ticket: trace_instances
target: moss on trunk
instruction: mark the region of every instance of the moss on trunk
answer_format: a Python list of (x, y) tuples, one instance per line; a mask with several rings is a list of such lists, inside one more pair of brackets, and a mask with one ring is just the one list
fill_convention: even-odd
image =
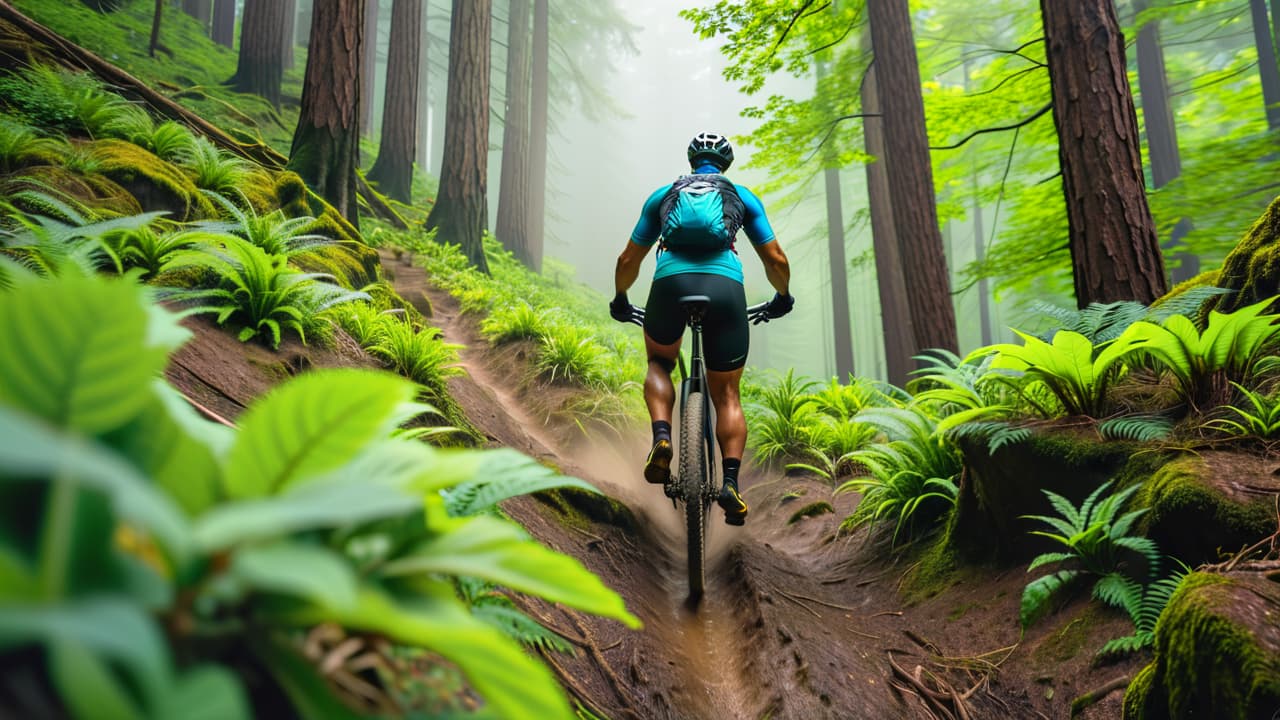
[(1202, 308), (1201, 325), (1207, 318), (1210, 310), (1228, 313), (1280, 294), (1280, 197), (1277, 197), (1246, 235), (1225, 258), (1217, 285), (1237, 292), (1209, 299)]

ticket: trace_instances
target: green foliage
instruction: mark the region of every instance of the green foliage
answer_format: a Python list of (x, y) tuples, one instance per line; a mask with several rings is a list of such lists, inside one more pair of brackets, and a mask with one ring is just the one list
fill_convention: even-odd
[(1030, 428), (1013, 426), (1006, 422), (996, 421), (979, 421), (975, 420), (952, 426), (944, 430), (953, 441), (958, 441), (970, 438), (980, 439), (987, 443), (987, 451), (989, 455), (994, 455), (998, 450), (1007, 445), (1016, 445), (1029, 439), (1032, 434)]
[[(89, 273), (99, 268), (119, 264), (108, 238), (119, 232), (133, 231), (148, 227), (166, 213), (158, 212), (95, 221), (88, 217), (84, 208), (49, 194), (35, 191), (21, 191), (8, 198), (9, 203), (0, 206), (5, 215), (0, 222), (0, 256), (11, 261), (0, 265), (0, 288), (7, 284), (6, 277), (15, 271), (30, 271), (42, 275), (58, 274), (69, 267)], [(38, 208), (38, 213), (19, 209), (18, 205)]]
[(1173, 425), (1172, 421), (1165, 417), (1152, 415), (1135, 415), (1108, 419), (1098, 424), (1098, 431), (1103, 440), (1128, 440), (1146, 442), (1165, 439), (1171, 431)]
[(1135, 625), (1135, 631), (1132, 635), (1110, 639), (1097, 653), (1101, 657), (1129, 654), (1153, 645), (1156, 624), (1173, 594), (1191, 570), (1183, 564), (1181, 570), (1144, 586), (1136, 581), (1119, 573), (1111, 573), (1099, 580), (1093, 590), (1094, 597), (1116, 607), (1126, 610)]
[[(191, 157), (197, 152), (197, 142), (196, 137), (189, 128), (177, 121), (166, 121), (155, 127), (147, 144), (153, 153), (161, 159), (171, 163), (183, 164), (184, 159)], [(196, 182), (198, 187), (207, 187)]]
[[(169, 386), (155, 379), (187, 334), (170, 314), (151, 304), (145, 290), (127, 281), (70, 273), (56, 279), (22, 275), (0, 305), (0, 477), (4, 506), (31, 508), (41, 522), (11, 525), (0, 543), (7, 579), (0, 587), (0, 652), (11, 662), (27, 648), (42, 647), (49, 663), (35, 669), (34, 707), (61, 707), (80, 717), (174, 717), (195, 708), (221, 718), (251, 717), (244, 667), (253, 667), (252, 687), (288, 701), (303, 716), (350, 717), (317, 667), (303, 658), (296, 639), (317, 624), (339, 625), (346, 633), (374, 633), (397, 645), (432, 650), (455, 664), (498, 716), (572, 717), (572, 710), (551, 674), (504, 634), (472, 613), (454, 591), (465, 578), (477, 578), (637, 626), (617, 596), (574, 560), (537, 545), (516, 525), (496, 517), (450, 518), (438, 493), (479, 478), (481, 471), (502, 472), (513, 486), (527, 485), (518, 462), (489, 463), (489, 453), (441, 451), (390, 435), (389, 430), (418, 411), (412, 385), (395, 377), (359, 370), (316, 371), (290, 381), (250, 406), (235, 430), (201, 420)], [(225, 665), (224, 647), (237, 647), (237, 662)]]
[(60, 139), (41, 137), (33, 127), (11, 121), (0, 115), (0, 174), (7, 174), (33, 163), (47, 164), (49, 159), (62, 155), (67, 149), (66, 143)]
[(444, 342), (440, 337), (441, 333), (438, 328), (428, 326), (420, 329), (408, 320), (396, 318), (385, 322), (374, 343), (365, 348), (372, 354), (387, 362), (392, 369), (422, 386), (429, 400), (435, 401), (447, 396), (447, 379), (464, 373), (457, 363), (457, 351), (460, 346)]
[(178, 254), (207, 239), (208, 235), (198, 231), (182, 230), (158, 231), (149, 226), (113, 233), (106, 237), (105, 241), (118, 259), (123, 268), (142, 268), (144, 278), (154, 277), (174, 261)]
[(1097, 417), (1106, 414), (1108, 407), (1107, 391), (1125, 367), (1120, 362), (1130, 345), (1125, 336), (1096, 346), (1089, 339), (1077, 332), (1063, 330), (1056, 333), (1050, 343), (1033, 336), (1015, 331), (1024, 341), (1024, 345), (998, 344), (980, 348), (970, 355), (970, 359), (992, 354), (997, 354), (989, 366), (994, 370), (1020, 370), (1031, 382), (1043, 384), (1061, 404), (1067, 414)]
[[(241, 158), (217, 147), (205, 137), (192, 137), (189, 144), (184, 148), (172, 150), (177, 153), (175, 159), (178, 164), (190, 171), (196, 187), (222, 195), (230, 194), (238, 191), (250, 174), (252, 166)], [(174, 138), (173, 145), (182, 145), (185, 141)]]
[(1280, 398), (1252, 391), (1236, 383), (1231, 383), (1241, 395), (1242, 399), (1248, 403), (1248, 408), (1232, 405), (1224, 406), (1221, 410), (1235, 414), (1233, 418), (1212, 418), (1204, 426), (1234, 437), (1257, 437), (1265, 440), (1280, 435)]
[(776, 383), (762, 388), (744, 401), (744, 409), (751, 432), (748, 436), (748, 441), (759, 463), (777, 462), (787, 458), (803, 457), (809, 440), (805, 429), (809, 419), (816, 412), (807, 393), (817, 383), (796, 376), (792, 368)]
[(1050, 599), (1059, 591), (1078, 578), (1086, 576), (1104, 577), (1116, 571), (1124, 551), (1136, 553), (1147, 561), (1153, 575), (1159, 566), (1160, 557), (1154, 542), (1145, 537), (1129, 534), (1135, 522), (1148, 508), (1140, 508), (1118, 516), (1125, 503), (1141, 486), (1136, 484), (1118, 492), (1104, 496), (1112, 484), (1108, 481), (1100, 485), (1077, 508), (1068, 499), (1047, 490), (1042, 490), (1059, 516), (1022, 516), (1048, 525), (1051, 531), (1031, 531), (1035, 535), (1051, 539), (1063, 546), (1065, 551), (1040, 554), (1030, 563), (1028, 572), (1047, 565), (1069, 562), (1075, 566), (1035, 580), (1024, 589), (1020, 621), (1026, 627), (1044, 612)]
[(520, 340), (537, 340), (548, 332), (547, 324), (548, 310), (537, 311), (527, 302), (521, 301), (513, 304), (504, 306), (495, 310), (481, 322), (481, 334), (492, 344), (499, 344)]
[(1280, 336), (1280, 326), (1275, 323), (1280, 316), (1264, 313), (1274, 300), (1269, 299), (1226, 314), (1210, 311), (1207, 325), (1202, 332), (1185, 316), (1173, 315), (1159, 325), (1148, 322), (1139, 322), (1132, 325), (1117, 342), (1122, 354), (1139, 353), (1153, 358), (1173, 376), (1183, 397), (1193, 404), (1203, 403), (1210, 396), (1215, 379), (1220, 377), (1240, 381), (1250, 378), (1258, 364)]
[(923, 534), (935, 528), (939, 519), (954, 506), (958, 490), (957, 483), (962, 467), (959, 453), (942, 432), (938, 432), (938, 421), (914, 407), (901, 408), (873, 408), (859, 413), (855, 420), (875, 427), (887, 437), (886, 442), (851, 453), (851, 459), (866, 468), (870, 475), (866, 477), (854, 477), (836, 488), (836, 493), (859, 492), (863, 498), (843, 526), (850, 530), (864, 524), (874, 524), (882, 519), (893, 522), (895, 527), (890, 542), (894, 545), (905, 529), (908, 536)]
[(212, 288), (171, 289), (169, 295), (177, 299), (201, 303), (201, 311), (215, 313), (218, 324), (234, 322), (242, 326), (238, 336), (242, 342), (264, 335), (273, 348), (279, 346), (284, 329), (293, 329), (305, 344), (307, 335), (323, 331), (325, 321), (319, 315), (329, 307), (361, 298), (368, 300), (367, 294), (347, 290), (329, 282), (333, 276), (317, 273), (303, 273), (289, 267), (284, 256), (272, 255), (238, 236), (211, 236), (210, 241), (176, 254), (161, 270), (165, 272), (188, 268), (206, 270), (216, 274), (219, 284)]
[(550, 332), (541, 336), (541, 346), (535, 365), (538, 371), (552, 382), (559, 381), (586, 385), (602, 381), (600, 366), (606, 351), (594, 338), (590, 329), (567, 325), (558, 325), (555, 332)]
[(303, 232), (315, 223), (315, 218), (307, 216), (287, 218), (282, 210), (278, 209), (260, 216), (238, 191), (243, 207), (238, 206), (217, 192), (205, 191), (206, 196), (215, 202), (229, 219), (225, 221), (198, 222), (196, 226), (212, 232), (229, 233), (244, 239), (271, 255), (289, 258), (334, 244), (334, 240), (322, 235)]

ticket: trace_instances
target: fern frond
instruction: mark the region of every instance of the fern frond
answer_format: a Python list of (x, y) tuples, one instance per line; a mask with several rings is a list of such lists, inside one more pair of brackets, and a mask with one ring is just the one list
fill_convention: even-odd
[(1117, 572), (1112, 572), (1099, 579), (1093, 589), (1093, 597), (1115, 607), (1126, 610), (1132, 617), (1136, 616), (1144, 599), (1142, 586), (1136, 581)]
[(498, 629), (508, 636), (531, 648), (571, 655), (575, 655), (573, 646), (562, 636), (539, 623), (515, 607), (509, 601), (503, 602), (488, 601), (472, 605), (471, 612), (474, 617)]
[(1077, 570), (1061, 570), (1055, 573), (1034, 580), (1025, 587), (1022, 597), (1020, 611), (1020, 621), (1023, 628), (1027, 627), (1044, 613), (1050, 600), (1057, 594), (1073, 582), (1081, 573)]
[(1104, 440), (1128, 440), (1144, 442), (1166, 439), (1173, 426), (1172, 421), (1164, 417), (1152, 415), (1136, 415), (1124, 417), (1114, 418), (1101, 422), (1098, 427), (1098, 431)]

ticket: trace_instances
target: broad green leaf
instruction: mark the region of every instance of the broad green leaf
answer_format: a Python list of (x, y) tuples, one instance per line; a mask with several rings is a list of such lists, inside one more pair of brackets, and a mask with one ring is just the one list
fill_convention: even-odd
[(194, 540), (201, 549), (208, 552), (225, 548), (235, 544), (285, 536), (300, 531), (324, 528), (337, 528), (421, 511), (421, 498), (402, 489), (365, 478), (306, 483), (297, 486), (278, 496), (258, 499), (235, 501), (217, 505), (196, 520), (193, 530)]
[(1055, 552), (1051, 553), (1044, 553), (1034, 558), (1027, 568), (1028, 573), (1044, 565), (1066, 561), (1075, 557), (1072, 553)]
[(306, 625), (328, 621), (335, 622), (352, 629), (383, 634), (397, 642), (433, 650), (456, 664), (474, 687), (500, 718), (573, 719), (573, 713), (558, 684), (546, 667), (531, 658), (516, 642), (505, 637), (499, 631), (472, 617), (448, 589), (435, 595), (425, 594), (411, 599), (394, 599), (379, 589), (367, 586), (360, 590), (357, 605), (346, 611), (335, 608), (313, 609), (303, 608), (292, 616), (295, 621)]
[(332, 470), (352, 460), (370, 440), (388, 435), (405, 418), (399, 410), (413, 399), (415, 391), (411, 383), (388, 373), (349, 369), (316, 371), (296, 377), (273, 390), (247, 410), (242, 419), (236, 442), (227, 456), (226, 481), (228, 494), (234, 498), (252, 498), (275, 494), (300, 481)]
[(467, 520), (447, 522), (437, 536), (417, 546), (412, 554), (387, 563), (381, 571), (388, 576), (427, 573), (439, 573), (480, 578), (600, 615), (617, 619), (634, 628), (641, 626), (639, 620), (627, 611), (621, 597), (605, 585), (576, 559), (553, 551), (533, 541), (517, 526), (510, 522), (480, 515)]
[(27, 281), (6, 297), (0, 313), (0, 401), (42, 418), (53, 425), (94, 434), (110, 430), (127, 422), (144, 408), (149, 398), (148, 383), (164, 369), (168, 351), (176, 348), (187, 335), (170, 315), (152, 309), (147, 290), (124, 281), (70, 273), (61, 278)]
[(206, 665), (191, 670), (176, 678), (171, 688), (166, 692), (154, 713), (155, 718), (181, 718), (185, 720), (250, 720), (253, 716), (244, 690), (235, 674), (225, 667)]
[(472, 480), (459, 485), (448, 492), (446, 502), (450, 514), (456, 516), (472, 515), (487, 510), (503, 500), (516, 496), (559, 487), (572, 487), (595, 493), (599, 492), (595, 487), (581, 480), (561, 475), (525, 455), (510, 449), (500, 449), (484, 453)]
[(58, 689), (61, 699), (66, 703), (72, 716), (81, 720), (134, 720), (144, 715), (120, 679), (116, 677), (106, 662), (73, 638), (59, 637), (48, 644), (48, 660), (51, 679)]
[(242, 548), (235, 553), (230, 569), (231, 574), (253, 591), (292, 595), (330, 607), (348, 608), (355, 603), (358, 577), (346, 559), (326, 547), (286, 541), (263, 546)]
[(100, 490), (111, 498), (114, 510), (121, 518), (150, 534), (176, 563), (184, 563), (190, 548), (189, 526), (182, 512), (167, 495), (116, 454), (98, 443), (62, 433), (30, 417), (0, 406), (0, 434), (5, 440), (0, 446), (0, 482), (26, 476), (50, 478), (68, 476)]

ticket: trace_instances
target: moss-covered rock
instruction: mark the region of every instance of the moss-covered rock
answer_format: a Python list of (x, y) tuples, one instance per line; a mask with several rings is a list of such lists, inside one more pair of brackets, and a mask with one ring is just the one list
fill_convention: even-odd
[(1258, 573), (1234, 573), (1227, 575), (1193, 573), (1171, 599), (1155, 630), (1155, 659), (1133, 680), (1124, 698), (1124, 719), (1133, 720), (1212, 718), (1220, 720), (1269, 720), (1280, 713), (1280, 585)]
[(328, 203), (308, 189), (296, 173), (287, 171), (276, 174), (274, 189), (279, 208), (289, 217), (314, 217), (315, 221), (306, 227), (303, 232), (327, 237), (335, 240), (337, 244), (297, 258), (294, 263), (308, 271), (330, 273), (349, 287), (359, 288), (381, 279), (381, 263), (376, 251), (365, 244), (359, 232)]
[(1228, 313), (1280, 294), (1280, 197), (1277, 197), (1245, 236), (1225, 258), (1218, 285), (1237, 292), (1209, 299), (1202, 308), (1202, 318), (1207, 318), (1209, 310)]
[[(103, 215), (128, 215), (139, 214), (143, 211), (136, 198), (126, 190), (108, 178), (93, 174), (81, 175), (57, 166), (28, 167), (19, 174), (5, 181), (0, 191), (0, 195), (11, 197), (17, 193), (26, 190), (43, 193), (52, 188), (76, 200), (83, 205)], [(31, 211), (40, 212), (40, 208), (28, 207)]]
[(1022, 515), (1055, 515), (1042, 490), (1050, 490), (1078, 504), (1102, 483), (1115, 478), (1149, 473), (1159, 466), (1161, 460), (1155, 453), (1135, 454), (1135, 443), (1099, 442), (1092, 433), (1084, 434), (1065, 430), (1036, 434), (1026, 441), (1004, 445), (993, 454), (989, 454), (986, 441), (978, 438), (963, 439), (960, 444), (966, 470), (961, 480), (954, 517), (949, 530), (949, 540), (968, 560), (992, 559), (1004, 562), (1027, 560), (1040, 553), (1056, 549), (1052, 542), (1029, 534), (1033, 530), (1041, 529), (1040, 524)]
[(1270, 497), (1252, 488), (1256, 482), (1280, 486), (1265, 470), (1263, 461), (1241, 453), (1206, 452), (1175, 459), (1154, 472), (1135, 497), (1136, 502), (1151, 509), (1140, 521), (1146, 535), (1156, 541), (1162, 551), (1192, 565), (1219, 559), (1220, 553), (1238, 551), (1275, 531), (1275, 520)]
[(173, 219), (181, 221), (215, 217), (217, 213), (209, 199), (200, 192), (189, 177), (178, 168), (162, 160), (150, 152), (126, 141), (111, 139), (95, 141), (91, 147), (99, 164), (98, 172), (131, 193), (144, 211), (168, 211)]

